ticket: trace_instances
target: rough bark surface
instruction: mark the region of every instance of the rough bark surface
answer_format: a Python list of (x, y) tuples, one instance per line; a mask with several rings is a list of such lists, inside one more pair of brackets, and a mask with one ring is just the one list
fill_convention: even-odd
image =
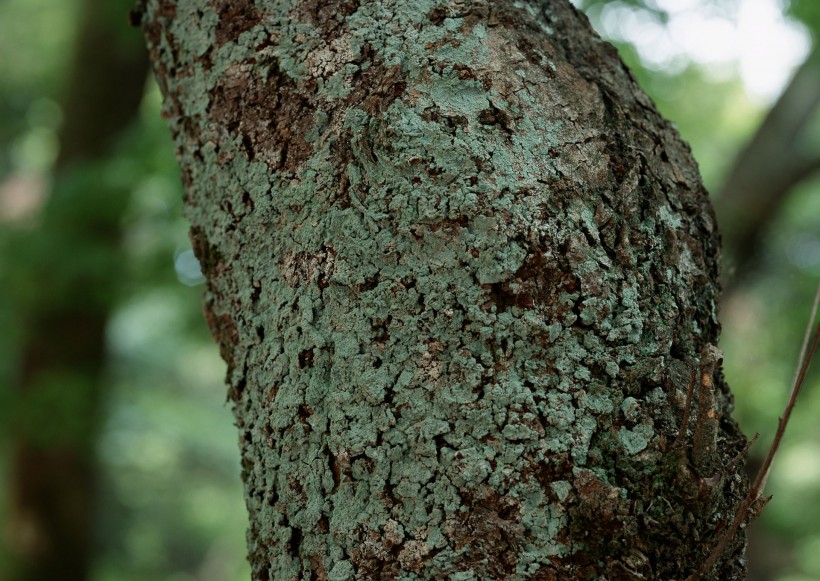
[[(289, 0), (148, 0), (143, 21), (181, 164), (194, 246), (208, 279), (206, 314), (225, 358), (241, 443), (250, 527), (249, 550), (254, 579), (681, 579), (705, 557), (747, 486), (738, 467), (718, 473), (745, 441), (729, 417), (732, 397), (718, 375), (714, 407), (705, 396), (692, 412), (694, 430), (679, 440), (687, 380), (703, 346), (718, 340), (716, 313), (718, 238), (712, 213), (689, 149), (636, 85), (614, 52), (567, 1)], [(713, 573), (716, 579), (742, 579), (744, 541), (739, 538)]]

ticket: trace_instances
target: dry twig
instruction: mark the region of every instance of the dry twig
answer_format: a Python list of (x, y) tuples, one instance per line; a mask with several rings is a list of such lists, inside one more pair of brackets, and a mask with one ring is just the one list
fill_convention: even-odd
[(778, 450), (793, 408), (820, 340), (820, 323), (814, 325), (820, 300), (820, 284), (818, 286), (811, 313), (804, 337), (803, 343), (796, 367), (790, 395), (783, 414), (779, 421), (778, 428), (766, 458), (756, 476), (753, 484), (747, 496), (739, 506), (733, 521), (723, 534), (709, 556), (695, 573), (689, 576), (686, 581), (697, 581), (708, 573), (723, 553), (740, 526), (745, 522), (753, 507), (763, 504), (769, 499), (762, 499), (762, 494), (770, 473), (773, 460)]

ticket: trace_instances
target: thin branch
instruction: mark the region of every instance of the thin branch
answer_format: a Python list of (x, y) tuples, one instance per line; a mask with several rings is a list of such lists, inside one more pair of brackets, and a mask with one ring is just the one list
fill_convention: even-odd
[(732, 523), (726, 530), (709, 556), (697, 571), (687, 578), (687, 581), (698, 581), (709, 571), (723, 553), (740, 526), (746, 519), (752, 506), (760, 499), (771, 469), (774, 458), (778, 450), (784, 433), (791, 414), (820, 340), (820, 323), (815, 327), (815, 321), (820, 300), (820, 283), (815, 296), (813, 305), (796, 368), (790, 396), (782, 417), (780, 418), (777, 431), (766, 458), (758, 472), (751, 490), (739, 507)]
[(755, 486), (759, 487), (758, 494), (762, 493), (770, 473), (773, 460), (779, 446), (789, 418), (806, 375), (817, 348), (820, 337), (820, 323), (816, 328), (812, 338), (811, 330), (815, 320), (820, 300), (820, 283), (816, 292), (809, 322), (807, 326), (796, 369), (788, 404), (780, 421), (773, 443), (766, 460), (759, 471)]

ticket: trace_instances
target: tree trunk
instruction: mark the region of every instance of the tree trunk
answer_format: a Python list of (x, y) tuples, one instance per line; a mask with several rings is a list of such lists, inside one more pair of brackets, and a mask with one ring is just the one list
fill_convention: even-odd
[[(240, 435), (249, 519), (249, 555), (255, 579), (682, 579), (705, 558), (747, 487), (739, 466), (729, 463), (746, 442), (729, 416), (733, 400), (719, 373), (712, 391), (705, 360), (690, 413), (686, 406), (687, 383), (703, 348), (717, 341), (718, 237), (711, 209), (689, 149), (636, 85), (611, 46), (594, 34), (585, 18), (566, 1), (311, 0), (147, 0), (142, 20), (180, 161), (194, 246), (208, 280), (205, 313), (229, 368), (228, 379)], [(743, 579), (745, 541), (738, 537), (712, 573), (714, 579)]]

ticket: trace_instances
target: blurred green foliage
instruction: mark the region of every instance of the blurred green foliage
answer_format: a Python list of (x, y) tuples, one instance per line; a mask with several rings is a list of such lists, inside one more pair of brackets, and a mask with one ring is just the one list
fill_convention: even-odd
[(200, 313), (202, 288), (181, 284), (173, 258), (190, 249), (182, 214), (182, 194), (177, 165), (166, 126), (160, 117), (160, 95), (153, 83), (145, 97), (140, 123), (124, 145), (119, 169), (132, 178), (132, 198), (124, 222), (124, 276), (128, 286), (109, 329), (111, 391), (103, 431), (98, 447), (104, 475), (100, 533), (101, 551), (97, 578), (101, 580), (183, 579), (248, 579), (244, 535), (247, 520), (239, 474), (237, 435), (226, 399), (224, 383), (225, 369)]
[(50, 0), (4, 0), (0, 5), (0, 56), (0, 77), (3, 89), (0, 93), (0, 143), (4, 144), (0, 152), (0, 174), (7, 174), (11, 168), (20, 168), (46, 170), (56, 155), (57, 147), (55, 131), (61, 120), (61, 112), (55, 101), (66, 82), (67, 64), (66, 59), (72, 45), (78, 7), (76, 2), (54, 2)]
[[(0, 401), (0, 424), (30, 421), (27, 410), (5, 406), (4, 379), (14, 372), (16, 349), (25, 330), (15, 323), (28, 304), (60, 300), (60, 260), (89, 260), (97, 277), (120, 276), (124, 282), (108, 332), (110, 356), (106, 411), (97, 448), (101, 469), (95, 580), (244, 580), (250, 576), (244, 560), (245, 517), (235, 431), (225, 399), (224, 368), (200, 314), (201, 278), (192, 259), (181, 211), (181, 186), (168, 131), (160, 117), (160, 95), (152, 83), (147, 90), (140, 119), (109, 160), (80, 168), (59, 187), (75, 188), (78, 203), (59, 208), (60, 212), (88, 212), (81, 195), (88, 180), (108, 180), (114, 188), (130, 188), (132, 193), (122, 226), (125, 238), (121, 250), (88, 248), (82, 255), (44, 260), (36, 246), (22, 246), (20, 241), (36, 228), (42, 237), (72, 235), (48, 229), (49, 217), (37, 213), (38, 196), (47, 195), (62, 114), (58, 103), (76, 27), (77, 3), (42, 0), (5, 0), (0, 3), (0, 56), (0, 79), (0, 246), (4, 260), (0, 265)], [(725, 373), (736, 395), (737, 417), (747, 434), (761, 431), (760, 455), (771, 437), (784, 404), (813, 290), (820, 273), (820, 181), (807, 181), (792, 194), (765, 235), (765, 253), (754, 272), (742, 273), (737, 289), (723, 307)], [(612, 38), (640, 83), (691, 144), (709, 188), (716, 191), (735, 156), (766, 113), (765, 106), (747, 96), (737, 71), (716, 71), (685, 58), (664, 69), (649, 65), (626, 34)], [(811, 374), (774, 468), (768, 491), (776, 496), (762, 516), (771, 566), (781, 570), (767, 578), (786, 580), (820, 579), (820, 423), (820, 381), (816, 370)], [(655, 0), (589, 0), (581, 3), (597, 27), (606, 4), (620, 3), (660, 26), (668, 23), (668, 14)], [(804, 22), (815, 38), (820, 30), (820, 4), (814, 0), (793, 0), (784, 10)], [(53, 429), (68, 430), (75, 410), (45, 390), (34, 405), (55, 408)], [(46, 270), (40, 284), (29, 286), (15, 274), (19, 266), (41, 260)], [(6, 431), (0, 427), (0, 522), (2, 517), (9, 447), (2, 442)], [(7, 208), (14, 183), (23, 193), (32, 210), (10, 212)], [(698, 0), (688, 4), (717, 6), (717, 0)], [(820, 148), (820, 122), (813, 130)]]
[(820, 32), (820, 4), (814, 0), (792, 0), (785, 5), (789, 14), (806, 25), (809, 30), (812, 34), (815, 40)]
[[(109, 357), (105, 411), (97, 445), (100, 473), (97, 538), (98, 556), (92, 577), (99, 580), (190, 579), (215, 580), (248, 579), (244, 537), (247, 522), (239, 473), (237, 436), (225, 395), (224, 368), (201, 316), (201, 288), (180, 284), (174, 260), (191, 250), (182, 216), (182, 194), (178, 170), (166, 125), (160, 117), (160, 94), (152, 83), (147, 90), (139, 119), (108, 159), (76, 165), (55, 180), (52, 169), (58, 151), (57, 134), (64, 115), (59, 106), (78, 22), (77, 3), (40, 0), (3, 0), (0, 9), (0, 139), (0, 373), (0, 522), (5, 522), (11, 432), (22, 429), (47, 439), (56, 434), (68, 445), (74, 421), (85, 413), (63, 397), (65, 393), (81, 394), (65, 376), (53, 379), (53, 389), (34, 390), (31, 397), (10, 399), (7, 388), (26, 329), (19, 324), (27, 313), (44, 305), (64, 302), (63, 281), (78, 269), (87, 274), (87, 300), (115, 303), (115, 314), (108, 331)], [(123, 211), (109, 205), (130, 197), (113, 195), (106, 199), (89, 199), (91, 190), (100, 191), (101, 181), (107, 191), (132, 191), (121, 226), (123, 242), (103, 247), (83, 247), (69, 255), (54, 255), (54, 247), (78, 248), (73, 226), (94, 228), (94, 215), (107, 225), (106, 217)], [(118, 296), (95, 295), (95, 280), (113, 277), (122, 279)], [(59, 205), (48, 208), (59, 220), (40, 209), (53, 184), (60, 188)], [(188, 284), (202, 282), (194, 274), (181, 272)], [(71, 261), (86, 261), (87, 268), (67, 268)], [(35, 270), (37, 278), (22, 275)], [(126, 14), (116, 19), (126, 25)]]

